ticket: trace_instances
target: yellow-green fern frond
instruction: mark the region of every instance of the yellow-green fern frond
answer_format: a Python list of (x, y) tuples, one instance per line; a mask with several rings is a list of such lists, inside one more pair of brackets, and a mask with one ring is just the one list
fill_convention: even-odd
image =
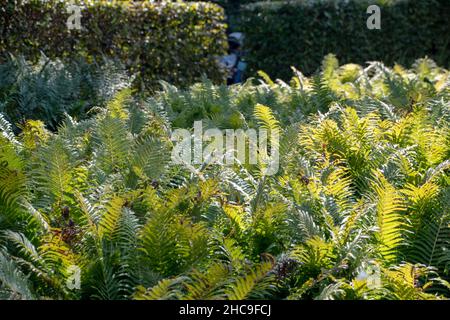
[(107, 105), (107, 109), (111, 116), (111, 117), (115, 118), (124, 119), (128, 119), (128, 114), (126, 108), (126, 104), (130, 101), (132, 96), (133, 90), (129, 88), (128, 88), (120, 90)]
[(110, 236), (116, 229), (120, 220), (120, 219), (125, 201), (126, 200), (120, 197), (115, 197), (107, 204), (106, 211), (101, 218), (98, 229), (100, 236)]
[(257, 120), (259, 125), (263, 128), (278, 133), (280, 130), (280, 124), (279, 122), (274, 115), (271, 109), (268, 107), (261, 104), (257, 104), (255, 107), (254, 111), (254, 115)]
[(179, 299), (181, 293), (176, 287), (180, 282), (180, 278), (175, 278), (173, 279), (165, 279), (161, 280), (158, 284), (151, 288), (147, 290), (142, 286), (138, 286), (136, 291), (132, 299), (139, 300), (164, 300)]
[(231, 269), (229, 265), (218, 262), (214, 262), (205, 270), (195, 270), (189, 274), (189, 279), (183, 284), (187, 293), (184, 299), (195, 300), (218, 299), (222, 299), (222, 290), (224, 285), (229, 279)]
[(257, 73), (264, 81), (264, 82), (270, 86), (274, 86), (277, 85), (273, 82), (268, 74), (261, 70), (260, 69)]

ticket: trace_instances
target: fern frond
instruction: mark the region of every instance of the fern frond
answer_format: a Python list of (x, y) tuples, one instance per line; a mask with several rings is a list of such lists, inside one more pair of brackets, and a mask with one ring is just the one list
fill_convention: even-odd
[(234, 269), (239, 270), (243, 267), (245, 262), (246, 262), (246, 257), (242, 249), (233, 238), (225, 238), (220, 248), (223, 253), (225, 257), (231, 264)]
[(290, 215), (292, 222), (295, 234), (294, 236), (298, 236), (301, 240), (306, 241), (317, 236), (323, 236), (323, 232), (319, 224), (315, 222), (313, 216), (306, 211), (302, 210), (294, 210)]
[(150, 137), (139, 139), (133, 148), (131, 157), (130, 166), (134, 173), (143, 180), (148, 179), (157, 179), (163, 174), (170, 160), (170, 156), (168, 150), (161, 142)]
[(180, 278), (175, 278), (173, 279), (165, 279), (161, 280), (158, 284), (148, 290), (141, 286), (138, 287), (136, 292), (133, 297), (136, 300), (176, 300), (181, 296), (181, 292), (176, 288), (179, 284), (181, 280)]
[(221, 290), (228, 280), (230, 275), (231, 270), (229, 266), (223, 263), (217, 262), (213, 262), (205, 271), (195, 270), (190, 273), (188, 280), (183, 283), (187, 294), (184, 299), (200, 300), (213, 299), (219, 299), (222, 297)]
[(8, 141), (16, 148), (20, 149), (22, 145), (16, 138), (11, 125), (6, 119), (2, 113), (0, 113), (0, 133), (1, 131), (3, 137)]
[(18, 299), (31, 300), (35, 299), (35, 297), (31, 290), (31, 285), (27, 277), (22, 273), (18, 267), (4, 252), (0, 251), (0, 288), (4, 288), (9, 291), (10, 296), (8, 298), (16, 300)]
[(100, 168), (107, 173), (113, 172), (116, 169), (123, 168), (127, 161), (130, 144), (126, 127), (124, 123), (121, 119), (112, 117), (108, 115), (99, 121), (96, 129), (95, 138), (95, 143), (98, 149), (96, 155), (96, 159), (99, 163)]
[(22, 205), (23, 201), (27, 196), (26, 186), (27, 178), (23, 171), (23, 160), (17, 156), (10, 144), (0, 145), (0, 206), (1, 210), (0, 221), (0, 225), (3, 224), (10, 227), (19, 221), (24, 219), (22, 212), (24, 211)]
[(111, 200), (107, 206), (106, 211), (101, 218), (99, 224), (99, 228), (98, 228), (100, 236), (111, 236), (114, 231), (118, 228), (119, 221), (122, 214), (123, 207), (125, 203), (125, 199), (120, 197), (116, 197)]
[(405, 300), (416, 300), (420, 299), (427, 300), (435, 300), (437, 296), (425, 292), (424, 290), (429, 283), (425, 283), (421, 287), (418, 283), (421, 276), (425, 276), (431, 272), (420, 265), (414, 265), (407, 263), (405, 263), (383, 272), (384, 277), (384, 281), (387, 281), (386, 286), (389, 290), (392, 299)]
[(62, 139), (55, 139), (54, 141), (50, 142), (48, 146), (39, 150), (39, 164), (33, 172), (31, 178), (34, 186), (39, 193), (39, 207), (46, 207), (52, 203), (63, 203), (66, 199), (67, 195), (72, 192), (71, 182), (73, 178), (73, 168), (74, 166), (71, 157), (70, 151), (67, 150)]
[(240, 300), (252, 298), (258, 298), (260, 299), (267, 296), (273, 288), (272, 280), (270, 275), (268, 275), (269, 271), (273, 268), (273, 264), (270, 262), (262, 262), (254, 267), (250, 272), (243, 276), (238, 277), (231, 285), (230, 283), (230, 288), (226, 289), (225, 292), (227, 299), (232, 300)]
[(107, 105), (107, 109), (112, 118), (125, 119), (129, 118), (128, 117), (128, 116), (125, 106), (131, 99), (133, 91), (133, 90), (129, 88), (126, 88), (121, 90), (117, 93), (115, 95), (111, 101), (109, 101)]
[(258, 122), (261, 127), (274, 132), (279, 132), (280, 130), (280, 124), (279, 122), (274, 115), (272, 110), (268, 107), (261, 104), (257, 104), (255, 107), (254, 111), (254, 115)]
[(273, 82), (268, 74), (261, 70), (260, 69), (257, 73), (264, 81), (267, 85), (271, 86), (275, 86), (275, 83)]
[(398, 192), (384, 177), (381, 173), (375, 172), (376, 180), (372, 183), (372, 187), (375, 192), (376, 198), (376, 219), (379, 230), (378, 236), (380, 248), (380, 253), (387, 262), (395, 261), (399, 257), (398, 252), (399, 246), (403, 244), (403, 235), (402, 233), (405, 228), (405, 221), (401, 214), (405, 211), (405, 205), (402, 198)]

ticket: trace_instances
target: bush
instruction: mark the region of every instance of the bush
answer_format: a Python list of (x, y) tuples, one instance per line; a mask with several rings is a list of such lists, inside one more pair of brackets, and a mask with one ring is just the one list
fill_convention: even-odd
[(217, 82), (223, 81), (224, 76), (216, 61), (216, 57), (222, 55), (226, 48), (226, 39), (223, 9), (215, 4), (207, 3), (153, 3), (141, 1), (132, 2), (118, 1), (77, 1), (81, 6), (81, 30), (68, 30), (66, 23), (71, 13), (67, 13), (66, 2), (59, 0), (42, 1), (42, 0), (19, 1), (0, 0), (0, 56), (7, 52), (15, 54), (24, 54), (28, 59), (38, 60), (42, 51), (50, 58), (60, 57), (65, 58), (80, 55), (90, 58), (95, 58), (103, 55), (119, 58), (136, 77), (139, 84), (145, 83), (147, 87), (154, 88), (160, 79), (179, 85), (184, 86), (198, 80), (204, 75)]
[[(250, 70), (263, 70), (274, 77), (288, 79), (291, 73), (290, 66), (295, 66), (307, 74), (313, 73), (320, 65), (322, 57), (329, 53), (334, 53), (345, 63), (351, 62), (363, 64), (369, 61), (381, 60), (385, 63), (391, 65), (395, 63), (409, 65), (416, 59), (427, 55), (444, 67), (449, 65), (450, 50), (448, 41), (450, 13), (450, 2), (446, 0), (404, 0), (380, 1), (355, 0), (347, 1), (320, 1), (262, 2), (243, 6), (240, 30), (246, 34), (246, 45)], [(381, 30), (369, 30), (365, 25), (369, 16), (366, 12), (369, 5), (375, 3), (381, 7)]]

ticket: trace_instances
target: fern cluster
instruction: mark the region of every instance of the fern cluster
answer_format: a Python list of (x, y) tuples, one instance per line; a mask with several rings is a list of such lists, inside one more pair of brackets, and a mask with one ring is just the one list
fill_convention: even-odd
[[(419, 60), (410, 70), (399, 67), (389, 68), (378, 62), (370, 63), (366, 68), (356, 65), (340, 66), (334, 56), (327, 56), (320, 74), (308, 79), (296, 69), (291, 82), (273, 81), (263, 73), (258, 83), (251, 79), (241, 86), (216, 86), (205, 80), (184, 91), (163, 82), (163, 90), (146, 99), (127, 88), (121, 90), (102, 108), (94, 108), (85, 119), (78, 119), (67, 114), (54, 133), (40, 120), (26, 120), (19, 134), (5, 116), (0, 117), (0, 296), (9, 299), (444, 299), (450, 297), (450, 98), (450, 74), (427, 59)], [(280, 165), (276, 175), (264, 175), (263, 164), (236, 163), (230, 166), (205, 163), (185, 166), (171, 162), (171, 130), (177, 128), (191, 128), (195, 120), (203, 120), (204, 127), (233, 128), (265, 128), (279, 133)]]

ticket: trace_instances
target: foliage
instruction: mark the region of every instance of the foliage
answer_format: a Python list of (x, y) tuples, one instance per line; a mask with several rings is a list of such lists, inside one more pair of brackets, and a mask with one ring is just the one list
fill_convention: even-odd
[[(131, 90), (123, 89), (88, 118), (79, 120), (67, 116), (56, 132), (50, 132), (38, 121), (27, 121), (20, 135), (15, 135), (4, 117), (0, 117), (0, 295), (10, 299), (421, 299), (449, 299), (450, 233), (450, 89), (449, 72), (427, 59), (418, 60), (410, 69), (373, 62), (366, 69), (356, 65), (339, 65), (334, 56), (324, 58), (322, 72), (309, 79), (296, 69), (289, 84), (262, 73), (263, 81), (228, 87), (204, 82), (185, 90), (163, 83), (164, 90), (146, 100), (135, 96)], [(201, 119), (207, 127), (248, 129), (261, 127), (280, 132), (280, 167), (275, 175), (265, 176), (262, 163), (225, 165), (209, 164), (180, 165), (170, 162), (171, 130), (178, 127), (191, 128), (193, 121)], [(72, 287), (74, 265), (80, 269), (80, 288)]]
[[(448, 21), (450, 17), (450, 3), (446, 0), (323, 0), (317, 1), (290, 0), (286, 1), (263, 1), (242, 6), (238, 24), (235, 28), (246, 35), (245, 41), (246, 59), (249, 64), (249, 73), (252, 74), (261, 69), (273, 76), (285, 80), (290, 77), (290, 67), (294, 66), (309, 75), (313, 73), (319, 68), (322, 57), (330, 52), (335, 54), (346, 63), (352, 62), (362, 64), (371, 61), (381, 60), (387, 64), (399, 63), (403, 65), (409, 65), (418, 57), (429, 56), (443, 66), (450, 66), (448, 33), (450, 33)], [(369, 6), (374, 4), (380, 6), (381, 20), (381, 29), (369, 30), (365, 23), (371, 14), (366, 13)]]
[(132, 80), (120, 63), (104, 59), (90, 64), (84, 59), (79, 58), (74, 61), (64, 63), (59, 60), (52, 60), (44, 56), (35, 64), (25, 60), (23, 56), (9, 56), (6, 62), (0, 65), (0, 110), (13, 125), (16, 131), (27, 120), (42, 120), (48, 128), (55, 130), (66, 114), (79, 119), (85, 118), (87, 113), (94, 107), (105, 106), (118, 90), (131, 86)]
[(205, 76), (218, 82), (224, 81), (224, 75), (217, 63), (216, 58), (225, 52), (226, 44), (225, 27), (222, 7), (209, 3), (191, 2), (109, 1), (90, 1), (78, 0), (74, 2), (81, 6), (81, 30), (69, 30), (66, 24), (71, 13), (67, 11), (68, 2), (61, 0), (44, 0), (18, 1), (0, 0), (0, 61), (7, 52), (22, 54), (28, 59), (35, 61), (40, 58), (41, 52), (53, 59), (57, 58), (66, 59), (82, 56), (88, 59), (97, 59), (102, 56), (116, 59), (122, 62), (130, 73), (136, 75), (135, 86), (155, 89), (160, 79), (179, 85), (187, 85)]

